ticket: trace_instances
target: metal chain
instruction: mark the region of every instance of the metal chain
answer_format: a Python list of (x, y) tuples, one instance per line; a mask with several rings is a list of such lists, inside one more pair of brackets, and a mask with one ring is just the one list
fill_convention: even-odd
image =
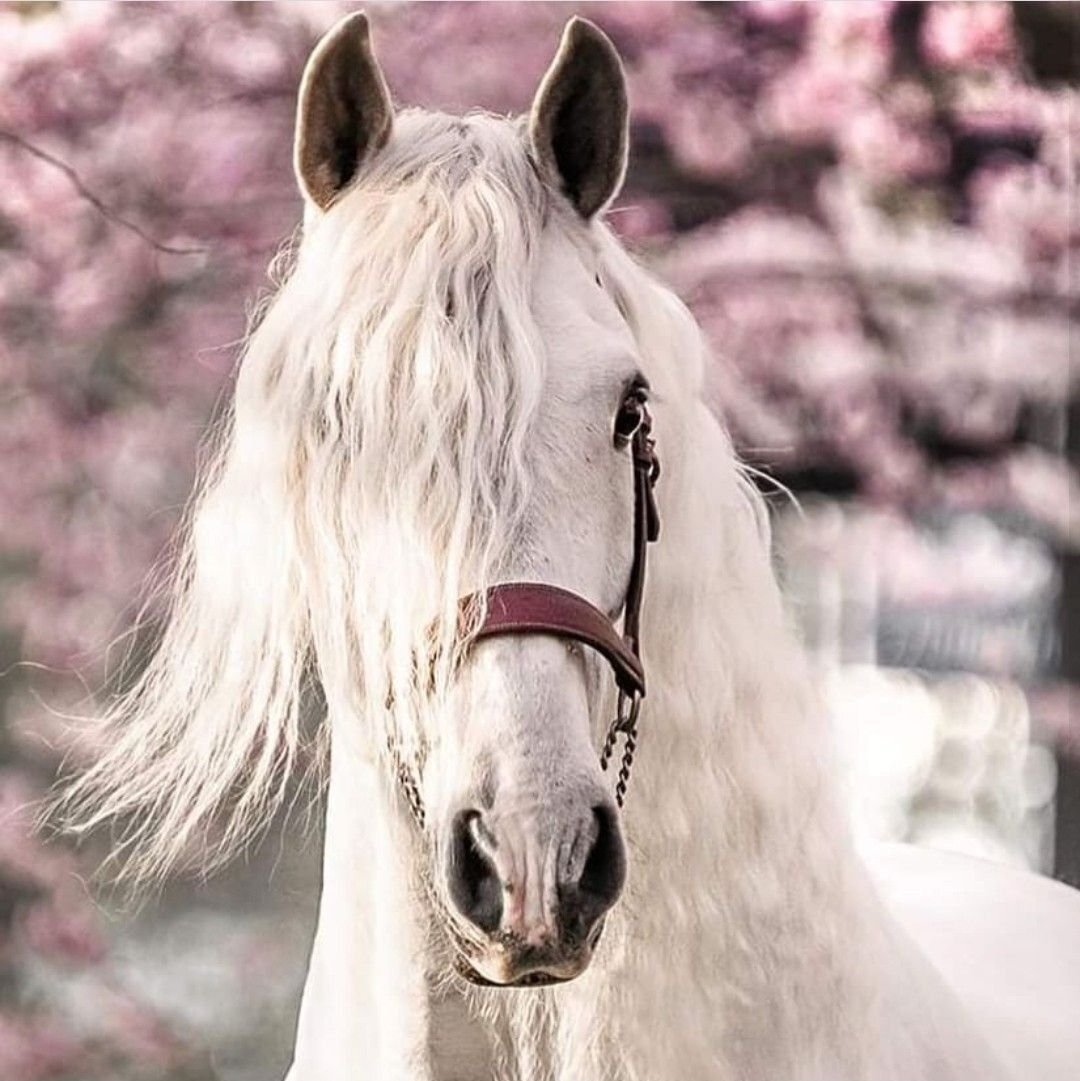
[(637, 731), (635, 723), (625, 731), (626, 739), (615, 789), (616, 802), (620, 809), (624, 806), (625, 798), (637, 744)]
[(625, 743), (615, 786), (615, 799), (620, 809), (624, 804), (637, 745), (637, 723), (642, 699), (638, 695), (628, 696), (620, 690), (617, 713), (608, 730), (600, 755), (600, 764), (602, 771), (607, 771), (620, 734), (625, 735)]
[(607, 733), (604, 744), (600, 753), (600, 766), (603, 771), (607, 771), (609, 762), (618, 739), (619, 730), (613, 723)]
[[(453, 964), (456, 972), (469, 982), (479, 982), (474, 970), (463, 960), (475, 950), (475, 945), (461, 931), (428, 873), (422, 869), (417, 873), (423, 889), (435, 917), (435, 922), (456, 948)], [(426, 814), (416, 775), (406, 762), (404, 756), (392, 735), (387, 734), (386, 749), (406, 802), (423, 838), (425, 834)]]

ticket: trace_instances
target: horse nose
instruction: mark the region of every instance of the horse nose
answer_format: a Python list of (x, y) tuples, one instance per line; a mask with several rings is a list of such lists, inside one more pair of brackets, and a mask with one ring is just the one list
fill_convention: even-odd
[(503, 908), (503, 883), (494, 862), (494, 851), (496, 844), (485, 826), (481, 811), (462, 811), (455, 816), (451, 828), (448, 864), (448, 885), (450, 899), (461, 915), (480, 929), (490, 934), (499, 929)]
[(600, 917), (614, 905), (627, 878), (625, 846), (615, 808), (603, 803), (543, 833), (529, 828), (526, 821), (505, 819), (475, 810), (460, 812), (452, 821), (447, 868), (449, 897), (459, 914), (489, 936), (502, 929), (533, 944), (576, 944), (584, 941)]
[(592, 808), (591, 843), (586, 846), (586, 856), (579, 872), (571, 862), (568, 866), (568, 872), (560, 886), (559, 923), (564, 935), (575, 941), (584, 940), (598, 920), (613, 906), (621, 893), (626, 879), (626, 851), (615, 808), (604, 804)]

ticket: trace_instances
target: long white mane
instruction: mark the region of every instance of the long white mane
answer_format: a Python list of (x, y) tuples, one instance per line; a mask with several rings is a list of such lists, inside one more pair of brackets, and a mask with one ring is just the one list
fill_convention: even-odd
[[(195, 497), (173, 580), (164, 635), (147, 669), (104, 712), (106, 752), (63, 796), (63, 809), (80, 830), (115, 821), (119, 869), (136, 882), (156, 878), (197, 850), (202, 866), (226, 859), (271, 817), (299, 760), (323, 757), (305, 744), (304, 711), (318, 685), (338, 723), (388, 717), (408, 754), (420, 754), (457, 659), (459, 597), (487, 585), (503, 551), (514, 543), (530, 483), (522, 449), (545, 379), (545, 359), (531, 310), (534, 258), (542, 228), (558, 227), (592, 259), (633, 325), (644, 353), (670, 369), (672, 322), (693, 326), (675, 299), (649, 283), (603, 226), (585, 227), (552, 200), (535, 174), (516, 127), (497, 117), (404, 112), (396, 119), (398, 138), (361, 174), (359, 186), (307, 227), (292, 267), (246, 344), (237, 379), (234, 405)], [(674, 393), (685, 394), (700, 378), (699, 345), (684, 352)], [(421, 655), (435, 658), (430, 671), (416, 667)]]

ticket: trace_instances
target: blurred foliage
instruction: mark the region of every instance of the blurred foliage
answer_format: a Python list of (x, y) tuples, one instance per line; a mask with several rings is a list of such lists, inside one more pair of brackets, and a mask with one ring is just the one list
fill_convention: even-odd
[[(1008, 511), (1060, 546), (1076, 539), (1076, 481), (1060, 454), (1065, 406), (1074, 386), (1067, 350), (1079, 301), (1073, 263), (1080, 234), (1072, 209), (1077, 177), (1076, 5), (1046, 3), (762, 2), (752, 4), (618, 3), (572, 5), (609, 31), (626, 60), (634, 108), (632, 169), (611, 223), (687, 297), (717, 350), (710, 390), (745, 455), (794, 486), (854, 494), (887, 512), (896, 530), (913, 516), (950, 509)], [(68, 853), (33, 841), (29, 808), (55, 770), (58, 755), (90, 753), (58, 710), (86, 708), (84, 685), (62, 674), (79, 667), (92, 687), (103, 680), (106, 646), (129, 627), (142, 584), (173, 532), (192, 480), (198, 442), (223, 392), (270, 258), (295, 227), (300, 211), (289, 164), (294, 95), (302, 65), (318, 34), (351, 4), (317, 3), (0, 4), (0, 619), (4, 711), (0, 726), (0, 1075), (3, 1079), (209, 1077), (179, 1036), (111, 976), (107, 939)], [(559, 4), (369, 4), (378, 51), (399, 104), (524, 110), (571, 6)], [(26, 995), (26, 972), (41, 963), (94, 975), (102, 1007), (89, 1019)], [(922, 562), (897, 560), (896, 581), (916, 590)], [(30, 682), (16, 658), (49, 667)]]

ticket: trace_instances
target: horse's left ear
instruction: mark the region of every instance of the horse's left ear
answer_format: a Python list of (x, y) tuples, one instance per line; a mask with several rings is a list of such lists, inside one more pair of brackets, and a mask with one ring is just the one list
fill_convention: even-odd
[(383, 146), (391, 133), (394, 110), (384, 78), (371, 48), (369, 22), (363, 13), (355, 13), (341, 20), (319, 42), (308, 61), (300, 85), (293, 164), (303, 193), (320, 209), (326, 210), (359, 169), (363, 161)]
[(575, 16), (566, 25), (557, 55), (542, 80), (531, 109), (529, 131), (532, 151), (547, 181), (560, 188), (584, 219), (589, 219), (613, 199), (621, 186), (626, 168), (628, 148), (628, 103), (625, 76), (620, 58), (609, 38), (590, 21)]

